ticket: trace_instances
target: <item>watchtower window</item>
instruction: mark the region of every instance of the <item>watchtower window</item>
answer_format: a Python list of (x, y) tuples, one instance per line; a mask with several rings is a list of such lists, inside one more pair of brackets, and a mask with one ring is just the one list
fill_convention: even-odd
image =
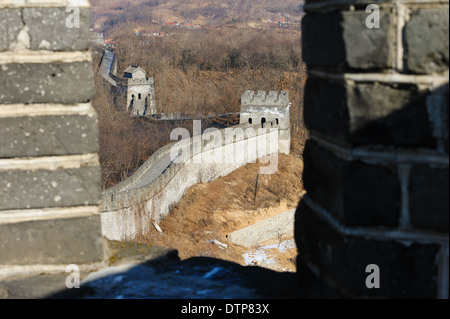
[(279, 125), (279, 120), (277, 117), (275, 120), (276, 125)]
[(141, 100), (141, 93), (138, 94), (138, 99)]
[(252, 118), (249, 118), (248, 120), (249, 124), (252, 124), (253, 122)]
[(261, 127), (264, 128), (266, 122), (266, 118), (262, 117), (261, 120)]

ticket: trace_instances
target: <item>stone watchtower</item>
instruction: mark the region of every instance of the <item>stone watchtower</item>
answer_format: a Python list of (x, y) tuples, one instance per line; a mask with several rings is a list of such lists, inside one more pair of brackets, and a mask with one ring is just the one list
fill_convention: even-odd
[(289, 92), (285, 91), (278, 92), (274, 91), (270, 91), (267, 95), (266, 91), (259, 91), (255, 92), (247, 89), (243, 94), (241, 98), (241, 103), (240, 124), (248, 123), (251, 124), (260, 124), (261, 127), (268, 128), (272, 127), (279, 129), (279, 151), (286, 154), (290, 154), (290, 113)]
[(154, 79), (146, 77), (146, 73), (141, 67), (132, 65), (125, 70), (125, 78), (128, 78), (127, 103), (127, 110), (134, 115), (151, 115), (156, 114), (155, 99)]

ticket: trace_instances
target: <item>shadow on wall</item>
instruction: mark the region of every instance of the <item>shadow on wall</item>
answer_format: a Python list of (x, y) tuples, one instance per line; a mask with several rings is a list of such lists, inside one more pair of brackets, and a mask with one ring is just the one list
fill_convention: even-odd
[(296, 281), (294, 273), (280, 273), (257, 267), (244, 267), (234, 263), (206, 257), (195, 257), (181, 262), (175, 252), (141, 264), (130, 266), (123, 264), (117, 266), (113, 265), (105, 270), (89, 275), (86, 282), (82, 282), (79, 289), (65, 290), (47, 297), (51, 299), (192, 299), (280, 299), (298, 298)]
[[(297, 267), (301, 295), (311, 298), (440, 298), (448, 296), (448, 242), (449, 212), (448, 111), (448, 83), (433, 91), (422, 93), (411, 86), (403, 85), (393, 87), (381, 84), (377, 86), (360, 84), (346, 86), (336, 82), (309, 78), (306, 93), (305, 122), (312, 135), (304, 150), (304, 186), (308, 193), (301, 201), (296, 211), (295, 232), (296, 242), (299, 252)], [(368, 289), (366, 281), (370, 273), (366, 272), (366, 266), (376, 264), (380, 270), (381, 280), (380, 289)], [(330, 99), (319, 98), (327, 91)], [(328, 101), (347, 101), (340, 104)]]
[[(448, 84), (440, 87), (433, 92), (420, 92), (415, 84), (399, 84), (395, 86), (384, 84), (375, 85), (362, 83), (344, 86), (340, 81), (323, 80), (309, 77), (305, 90), (305, 104), (312, 107), (305, 107), (304, 113), (306, 126), (311, 130), (331, 137), (335, 141), (343, 145), (361, 146), (366, 145), (372, 145), (424, 148), (435, 149), (438, 138), (447, 139), (446, 149), (448, 152), (448, 137), (440, 136), (445, 128), (445, 122), (443, 119), (444, 126), (440, 124), (442, 114), (447, 120), (447, 130), (448, 128)], [(432, 106), (440, 103), (442, 109)], [(323, 96), (330, 97), (324, 100)], [(336, 101), (344, 101), (337, 104)]]

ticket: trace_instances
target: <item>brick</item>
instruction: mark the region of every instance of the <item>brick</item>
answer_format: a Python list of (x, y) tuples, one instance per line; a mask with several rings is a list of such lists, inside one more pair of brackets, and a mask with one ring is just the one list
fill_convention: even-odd
[(350, 226), (371, 226), (394, 227), (398, 225), (400, 213), (401, 193), (400, 183), (395, 169), (357, 162), (347, 162), (337, 157), (330, 151), (322, 147), (314, 141), (307, 141), (304, 153), (304, 170), (303, 177), (304, 185), (310, 197), (339, 219), (342, 224)]
[(23, 64), (8, 64), (0, 65), (0, 86), (2, 89), (0, 93), (0, 103), (8, 104), (13, 103), (76, 103), (89, 101), (95, 94), (93, 69), (91, 62), (76, 62), (72, 63), (59, 63), (41, 64), (37, 63)]
[(306, 259), (300, 254), (297, 258), (297, 275), (299, 290), (299, 297), (302, 299), (343, 299), (350, 298), (338, 289), (340, 288), (331, 284), (321, 276), (316, 276), (316, 274), (310, 269)]
[(347, 94), (345, 85), (340, 82), (322, 80), (310, 77), (307, 80), (305, 87), (304, 116), (305, 124), (309, 130), (319, 132), (333, 137), (346, 142), (349, 137), (350, 115), (346, 106)]
[(443, 95), (442, 93), (443, 98), (442, 101), (443, 101), (442, 105), (443, 109), (442, 114), (443, 114), (442, 119), (442, 124), (444, 131), (443, 135), (444, 137), (444, 144), (445, 150), (448, 155), (449, 151), (449, 131), (450, 133), (449, 126), (449, 118), (450, 120), (449, 113), (449, 85), (447, 84), (443, 89), (442, 87)]
[(415, 73), (426, 73), (441, 72), (449, 69), (449, 42), (443, 39), (448, 39), (449, 35), (449, 10), (448, 6), (443, 8), (424, 9), (420, 9), (412, 12), (410, 20), (405, 24), (405, 59), (408, 70)]
[(8, 171), (0, 172), (0, 190), (2, 195), (0, 198), (0, 209), (5, 210), (32, 208), (57, 207), (73, 206), (96, 205), (99, 203), (100, 195), (100, 168), (96, 166), (94, 167), (83, 167), (76, 169), (71, 169), (51, 171), (44, 170), (30, 171)]
[(14, 157), (22, 157), (43, 156), (66, 155), (89, 153), (98, 153), (98, 138), (97, 117), (92, 115), (66, 115), (64, 116), (38, 116), (32, 117), (0, 118), (0, 135), (2, 139), (0, 146), (0, 153), (3, 158)]
[(432, 167), (424, 165), (417, 165), (412, 168), (410, 173), (409, 196), (410, 217), (412, 224), (415, 228), (430, 229), (449, 232), (449, 202), (448, 198), (449, 190), (449, 170), (448, 166), (444, 167)]
[[(342, 234), (321, 218), (304, 203), (300, 203), (296, 215), (296, 239), (299, 252), (303, 259), (308, 261), (316, 266), (324, 276), (331, 278), (346, 295), (350, 297), (405, 298), (437, 298), (437, 282), (438, 268), (435, 261), (441, 247), (436, 244), (425, 244), (413, 243), (403, 244), (397, 241), (385, 239), (381, 240), (373, 239), (363, 236), (359, 237)], [(365, 272), (367, 265), (376, 264), (380, 269), (380, 289), (368, 289), (365, 284), (366, 279), (369, 274)]]
[(334, 12), (332, 13), (314, 13), (306, 15), (302, 20), (302, 51), (303, 60), (310, 66), (319, 66), (338, 67), (344, 65), (345, 57), (345, 48), (342, 39), (342, 29), (341, 24), (342, 16), (338, 13)]
[(81, 264), (102, 261), (104, 256), (103, 247), (103, 241), (101, 233), (101, 228), (100, 215), (95, 216), (66, 219), (58, 219), (39, 221), (32, 221), (13, 224), (0, 224), (0, 265), (22, 265), (45, 264)]
[(394, 32), (392, 15), (388, 12), (380, 12), (380, 28), (376, 28), (370, 29), (366, 27), (365, 21), (369, 14), (364, 11), (342, 11), (344, 12), (318, 13), (313, 13), (305, 16), (302, 29), (303, 49), (303, 57), (308, 66), (334, 67), (341, 68), (362, 69), (366, 70), (373, 69), (384, 69), (393, 67), (395, 49), (392, 41)]
[(449, 118), (450, 120), (449, 113), (449, 85), (447, 85), (445, 89), (445, 91), (443, 101), (443, 106), (444, 108), (442, 114), (443, 114), (442, 119), (444, 131), (444, 144), (445, 150), (448, 155), (449, 151), (449, 131), (450, 133), (449, 126)]
[(449, 147), (449, 84), (441, 86), (432, 92), (427, 96), (427, 106), (430, 117), (433, 127), (433, 136), (441, 141), (444, 150), (448, 153)]
[(0, 23), (0, 51), (4, 51), (8, 49), (10, 45), (17, 37), (20, 31), (24, 26), (22, 21), (21, 14), (20, 10), (16, 9), (2, 9), (0, 12), (0, 21), (3, 23)]
[(366, 18), (371, 14), (363, 11), (342, 12), (343, 20), (343, 39), (345, 48), (347, 65), (351, 68), (360, 69), (384, 69), (394, 67), (394, 60), (393, 55), (395, 48), (393, 43), (394, 31), (392, 14), (388, 12), (380, 12), (380, 28), (372, 28), (370, 29), (366, 27)]
[(32, 50), (37, 50), (42, 49), (56, 51), (83, 50), (87, 50), (89, 47), (90, 9), (86, 8), (79, 8), (79, 17), (80, 23), (79, 28), (67, 28), (66, 23), (67, 18), (71, 22), (70, 16), (73, 12), (66, 12), (66, 7), (60, 8), (23, 8), (23, 20), (28, 28), (28, 32), (30, 36), (30, 45)]
[(416, 87), (412, 85), (403, 85), (393, 86), (381, 84), (359, 83), (355, 84), (322, 79), (308, 78), (305, 90), (305, 106), (304, 113), (306, 126), (311, 130), (327, 135), (334, 139), (350, 145), (394, 145), (406, 147), (417, 147), (436, 148), (437, 141), (433, 134), (433, 126), (429, 118), (425, 94), (419, 93)]

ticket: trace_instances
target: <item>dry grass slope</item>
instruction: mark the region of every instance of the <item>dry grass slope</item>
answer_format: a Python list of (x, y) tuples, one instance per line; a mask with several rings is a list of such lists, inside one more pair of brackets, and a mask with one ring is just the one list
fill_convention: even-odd
[[(279, 169), (275, 175), (260, 175), (255, 199), (256, 178), (260, 167), (259, 163), (249, 164), (224, 177), (218, 179), (209, 183), (195, 185), (189, 189), (178, 204), (172, 208), (171, 212), (159, 225), (163, 232), (161, 233), (154, 229), (150, 233), (138, 239), (138, 241), (150, 243), (169, 248), (177, 249), (182, 259), (198, 256), (206, 256), (235, 262), (244, 265), (243, 253), (248, 249), (233, 244), (228, 241), (226, 236), (233, 231), (246, 227), (296, 207), (303, 191), (301, 176), (302, 172), (302, 160), (296, 157), (279, 154)], [(278, 266), (295, 272), (295, 259), (298, 251), (294, 248), (279, 256)], [(227, 245), (226, 249), (210, 242), (216, 240)]]

